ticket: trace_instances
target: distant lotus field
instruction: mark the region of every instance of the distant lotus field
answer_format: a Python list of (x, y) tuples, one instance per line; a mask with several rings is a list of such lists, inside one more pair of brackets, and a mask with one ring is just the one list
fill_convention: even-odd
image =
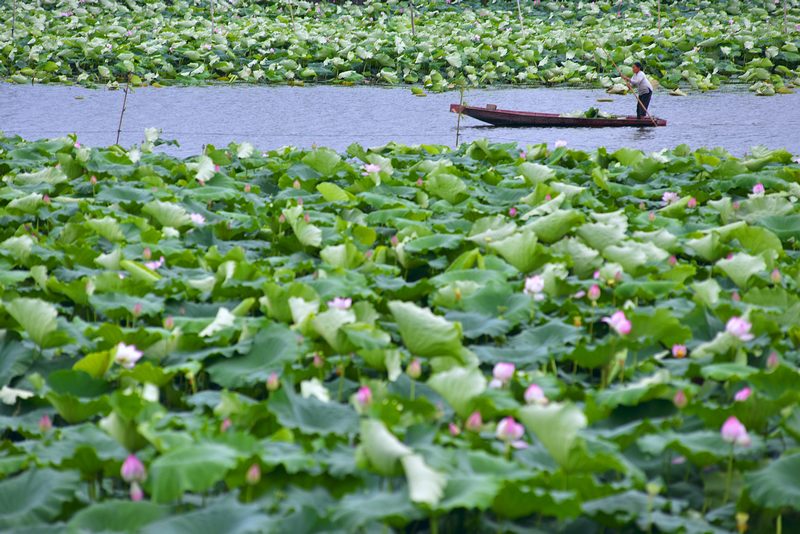
[(17, 532), (508, 532), (599, 531), (650, 532), (792, 532), (800, 529), (800, 370), (799, 162), (796, 154), (756, 147), (745, 157), (683, 146), (648, 155), (636, 150), (581, 152), (567, 146), (472, 143), (454, 149), (432, 145), (365, 148), (258, 151), (248, 143), (216, 148), (183, 160), (156, 151), (158, 132), (150, 129), (140, 147), (88, 148), (73, 136), (30, 142), (17, 137), (0, 137), (0, 429), (0, 530)]
[(132, 2), (89, 0), (17, 2), (15, 31), (12, 38), (12, 2), (3, 2), (0, 12), (4, 24), (0, 32), (0, 77), (18, 83), (51, 82), (114, 86), (129, 79), (135, 84), (195, 84), (216, 82), (287, 83), (328, 82), (346, 84), (417, 84), (437, 91), (465, 84), (475, 86), (499, 84), (608, 86), (620, 81), (614, 66), (643, 60), (649, 74), (668, 89), (712, 90), (724, 83), (745, 83), (761, 96), (791, 91), (800, 84), (800, 7), (796, 0), (777, 2), (640, 1), (522, 2), (518, 11), (516, 3), (421, 2), (412, 12), (409, 2), (368, 2), (360, 5), (297, 1), (269, 2), (216, 0), (213, 18), (211, 2), (147, 0)]

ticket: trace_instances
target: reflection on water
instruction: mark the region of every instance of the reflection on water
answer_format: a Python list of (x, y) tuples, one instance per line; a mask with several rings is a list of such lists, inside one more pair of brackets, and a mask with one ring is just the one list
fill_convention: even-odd
[[(247, 140), (260, 148), (324, 145), (342, 150), (354, 142), (367, 146), (382, 145), (392, 141), (408, 144), (429, 143), (451, 145), (455, 143), (456, 115), (449, 112), (449, 104), (458, 101), (459, 93), (431, 94), (423, 98), (413, 96), (408, 88), (340, 87), (329, 86), (281, 87), (239, 85), (203, 87), (139, 88), (129, 95), (121, 143), (127, 145), (141, 142), (145, 127), (162, 128), (165, 138), (180, 140), (181, 148), (167, 147), (167, 151), (185, 155), (196, 154), (207, 142), (219, 146)], [(654, 151), (686, 143), (695, 148), (720, 146), (738, 155), (759, 144), (800, 153), (800, 94), (760, 98), (740, 88), (683, 97), (670, 97), (662, 90), (655, 94), (650, 108), (654, 115), (668, 119), (667, 128), (517, 128), (489, 127), (469, 117), (462, 117), (460, 140), (465, 142), (484, 137), (499, 142), (540, 143), (565, 139), (571, 147), (587, 149), (603, 146), (613, 149), (625, 146)], [(0, 84), (0, 130), (28, 138), (50, 137), (75, 132), (84, 144), (107, 145), (114, 143), (123, 92), (64, 86), (24, 86)], [(613, 114), (628, 115), (636, 108), (633, 96), (612, 96), (613, 102), (598, 102), (598, 98), (610, 98), (601, 90), (540, 88), (468, 90), (464, 102), (473, 105), (497, 104), (499, 108), (558, 113), (584, 111), (593, 106)]]

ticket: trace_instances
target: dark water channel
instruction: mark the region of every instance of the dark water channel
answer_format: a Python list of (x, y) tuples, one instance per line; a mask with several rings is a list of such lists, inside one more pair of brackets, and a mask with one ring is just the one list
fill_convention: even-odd
[[(121, 139), (123, 146), (141, 142), (145, 127), (161, 127), (165, 138), (178, 140), (181, 146), (166, 149), (180, 155), (196, 154), (206, 142), (221, 146), (233, 141), (248, 141), (261, 149), (292, 145), (307, 147), (316, 144), (344, 150), (353, 141), (371, 147), (394, 141), (406, 144), (429, 143), (455, 145), (456, 116), (447, 110), (459, 97), (458, 93), (434, 94), (415, 98), (408, 88), (332, 87), (211, 86), (203, 87), (139, 88), (129, 95)], [(694, 148), (720, 146), (739, 156), (758, 143), (800, 154), (800, 94), (757, 97), (740, 86), (719, 91), (672, 98), (663, 89), (655, 93), (650, 110), (669, 121), (667, 128), (618, 128), (606, 129), (504, 128), (488, 127), (471, 118), (463, 118), (461, 140), (485, 138), (495, 141), (515, 141), (522, 144), (566, 140), (572, 148), (635, 147), (651, 152), (686, 142)], [(0, 131), (33, 139), (76, 133), (83, 144), (106, 146), (114, 143), (123, 92), (65, 86), (0, 84)], [(475, 90), (466, 92), (466, 102), (474, 105), (497, 104), (499, 108), (562, 113), (587, 110), (591, 105), (613, 114), (631, 114), (635, 107), (634, 96), (609, 96), (600, 90), (540, 88)], [(597, 98), (613, 98), (613, 102), (597, 102)]]

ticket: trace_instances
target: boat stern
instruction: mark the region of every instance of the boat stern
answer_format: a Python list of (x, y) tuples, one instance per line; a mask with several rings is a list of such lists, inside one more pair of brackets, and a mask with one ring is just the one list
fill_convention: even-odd
[(454, 113), (459, 113), (463, 112), (464, 108), (465, 107), (459, 104), (451, 104), (450, 107), (450, 111)]

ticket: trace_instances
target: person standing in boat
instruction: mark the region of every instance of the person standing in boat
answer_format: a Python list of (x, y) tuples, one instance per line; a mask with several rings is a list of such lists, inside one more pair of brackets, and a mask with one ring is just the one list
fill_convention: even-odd
[(653, 88), (642, 69), (642, 64), (638, 61), (634, 63), (632, 68), (634, 73), (632, 77), (622, 76), (626, 80), (628, 87), (635, 90), (638, 94), (637, 105), (637, 111), (636, 116), (640, 119), (648, 116), (648, 108), (653, 92)]

